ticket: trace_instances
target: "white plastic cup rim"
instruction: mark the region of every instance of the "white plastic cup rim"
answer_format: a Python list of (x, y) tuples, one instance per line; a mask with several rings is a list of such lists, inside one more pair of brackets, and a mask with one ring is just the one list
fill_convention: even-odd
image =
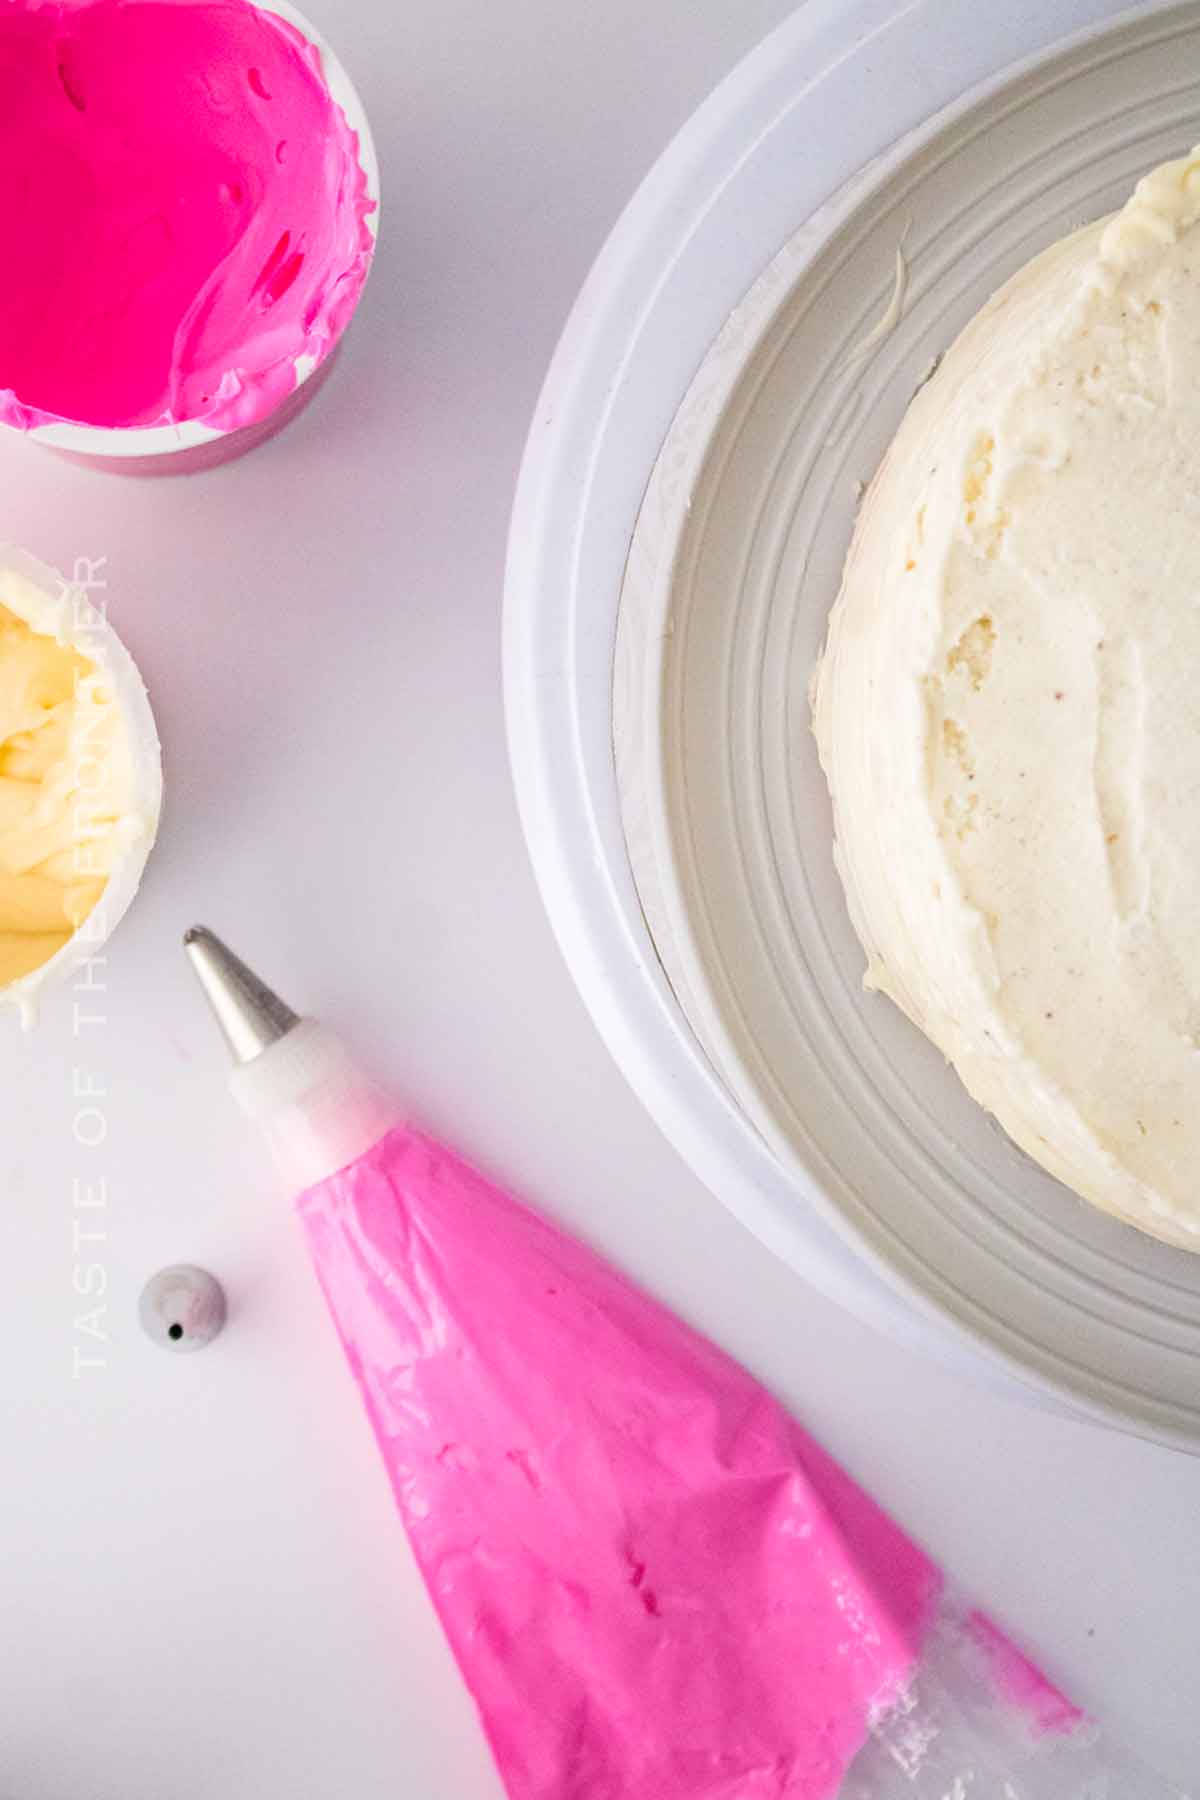
[[(296, 387), (265, 416), (248, 427), (216, 428), (197, 419), (148, 427), (113, 428), (61, 422), (34, 427), (26, 435), (34, 442), (73, 456), (111, 460), (167, 458), (235, 436), (242, 430), (259, 432), (308, 380), (337, 346), (331, 345), (324, 359), (302, 354), (295, 362)], [(367, 198), (375, 204), (365, 220), (374, 239), (379, 235), (380, 180), (378, 159), (365, 108), (345, 68), (317, 28), (288, 0), (252, 0), (260, 11), (272, 13), (292, 24), (319, 53), (324, 83), (358, 139), (358, 160), (365, 176)]]

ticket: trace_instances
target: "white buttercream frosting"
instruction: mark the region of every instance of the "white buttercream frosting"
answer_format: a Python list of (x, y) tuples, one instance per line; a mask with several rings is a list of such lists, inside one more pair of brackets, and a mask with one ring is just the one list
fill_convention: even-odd
[(834, 801), (838, 864), (868, 961), (867, 984), (888, 993), (948, 1056), (968, 1088), (1024, 1149), (1086, 1199), (1163, 1238), (1200, 1250), (1200, 229), (1200, 152), (1148, 174), (1122, 212), (1054, 245), (1011, 279), (971, 322), (912, 404), (864, 501), (814, 688), (814, 726)]

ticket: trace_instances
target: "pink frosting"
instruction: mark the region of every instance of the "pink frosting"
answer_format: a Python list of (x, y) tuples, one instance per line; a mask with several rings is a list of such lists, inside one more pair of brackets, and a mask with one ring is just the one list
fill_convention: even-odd
[(974, 1610), (966, 1620), (972, 1637), (985, 1659), (990, 1678), (1001, 1697), (1024, 1718), (1032, 1732), (1041, 1735), (1069, 1735), (1086, 1722), (1085, 1714), (1066, 1697), (1004, 1634), (984, 1613)]
[(879, 1712), (910, 1678), (940, 1588), (938, 1570), (747, 1373), (609, 1267), (425, 1138), (400, 1128), (351, 1168), (310, 1191), (299, 1203), (320, 1278), (357, 1377), (428, 1587), (477, 1703), (512, 1800), (830, 1800)]
[(373, 243), (357, 138), (323, 82), (319, 52), (287, 22), (240, 0), (0, 0), (0, 225), (4, 270), (0, 291), (0, 422), (25, 428), (62, 421), (119, 429), (198, 419), (225, 431), (259, 421), (295, 389), (297, 357), (323, 358), (348, 321), (367, 275)]

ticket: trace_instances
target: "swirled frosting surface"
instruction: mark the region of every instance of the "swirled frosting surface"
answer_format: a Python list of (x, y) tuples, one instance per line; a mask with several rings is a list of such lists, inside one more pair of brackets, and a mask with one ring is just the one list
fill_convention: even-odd
[(1162, 1238), (1200, 1249), (1200, 961), (1200, 739), (1196, 695), (1200, 664), (1200, 232), (1200, 158), (1194, 154), (1148, 174), (1122, 211), (1045, 251), (1004, 286), (967, 328), (913, 403), (864, 502), (814, 689), (815, 727), (835, 806), (838, 857), (857, 931), (869, 955), (868, 984), (889, 993), (946, 1053), (967, 1086), (1031, 1155), (1086, 1199)]
[(199, 420), (223, 431), (259, 421), (295, 388), (298, 359), (321, 360), (346, 324), (367, 276), (373, 241), (367, 218), (372, 209), (353, 131), (324, 83), (319, 52), (289, 23), (242, 0), (0, 0), (0, 239), (4, 244), (5, 279), (0, 288), (0, 422), (27, 429), (60, 421), (121, 429)]

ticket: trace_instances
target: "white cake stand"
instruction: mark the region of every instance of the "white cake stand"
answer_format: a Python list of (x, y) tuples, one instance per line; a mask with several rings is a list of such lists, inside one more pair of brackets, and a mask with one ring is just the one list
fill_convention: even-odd
[[(1071, 225), (1117, 205), (1141, 170), (1200, 137), (1195, 85), (1200, 5), (1121, 8), (1061, 0), (1020, 21), (962, 0), (837, 5), (811, 0), (701, 108), (639, 192), (588, 280), (556, 356), (531, 433), (513, 522), (507, 595), (506, 680), (512, 753), (525, 824), (546, 903), (582, 993), (615, 1055), (661, 1126), (717, 1194), (777, 1252), (862, 1316), (974, 1373), (1190, 1449), (1200, 1448), (1200, 1263), (1094, 1214), (1026, 1161), (966, 1097), (932, 1050), (884, 1001), (861, 996), (861, 963), (831, 864), (829, 812), (807, 733), (805, 688), (849, 536), (855, 502), (929, 362), (1006, 274)], [(899, 321), (853, 357), (889, 304), (900, 245), (909, 279)]]

